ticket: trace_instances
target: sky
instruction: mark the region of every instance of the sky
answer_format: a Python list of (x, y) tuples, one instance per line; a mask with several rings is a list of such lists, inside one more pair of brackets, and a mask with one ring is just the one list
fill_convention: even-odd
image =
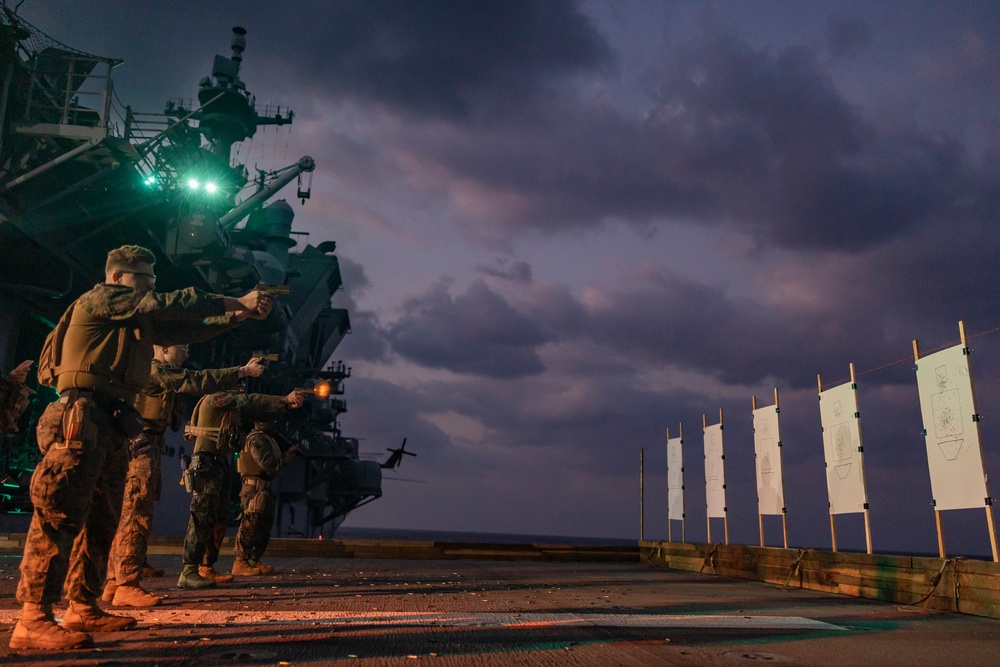
[[(789, 545), (830, 548), (817, 375), (827, 388), (845, 382), (856, 367), (873, 542), (877, 552), (936, 552), (935, 518), (913, 364), (913, 339), (924, 353), (959, 343), (959, 320), (968, 332), (987, 472), (1000, 479), (1000, 301), (994, 283), (1000, 236), (1000, 9), (995, 2), (790, 2), (572, 0), (299, 2), (102, 0), (26, 0), (19, 14), (53, 37), (78, 49), (125, 60), (114, 72), (117, 96), (138, 110), (160, 111), (167, 97), (193, 98), (216, 53), (228, 56), (231, 27), (248, 30), (241, 76), (259, 103), (294, 108), (294, 125), (260, 132), (239, 157), (270, 168), (315, 157), (311, 199), (302, 204), (285, 192), (310, 243), (335, 239), (346, 285), (333, 304), (351, 309), (352, 332), (336, 353), (352, 367), (341, 424), (373, 456), (403, 440), (418, 455), (386, 475), (383, 498), (353, 513), (344, 525), (636, 539), (640, 533), (640, 451), (645, 453), (644, 537), (667, 538), (665, 437), (684, 430), (687, 541), (706, 541), (702, 422), (724, 419), (730, 542), (758, 544), (751, 405), (780, 401)], [(985, 513), (980, 509), (942, 512), (948, 554), (989, 554)], [(859, 514), (838, 516), (839, 548), (864, 549), (864, 524)], [(765, 542), (781, 546), (781, 518), (765, 517)]]

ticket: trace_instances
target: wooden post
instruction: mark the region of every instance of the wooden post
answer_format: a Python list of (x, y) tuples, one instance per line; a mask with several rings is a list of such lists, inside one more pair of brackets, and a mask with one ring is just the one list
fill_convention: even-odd
[(668, 542), (672, 542), (672, 522), (670, 517), (669, 494), (670, 493), (669, 486), (669, 441), (670, 437), (669, 432), (669, 426), (666, 430), (667, 454), (666, 452), (667, 462), (667, 516), (668, 538)]
[[(711, 535), (711, 519), (708, 515), (708, 513), (706, 510), (706, 520), (707, 536), (706, 540), (708, 544), (712, 544)], [(704, 443), (704, 432), (707, 428), (707, 416), (703, 413), (703, 445)], [(707, 487), (706, 490), (706, 508), (708, 507), (707, 498)], [(707, 467), (707, 461), (706, 464)]]
[[(998, 553), (998, 546), (993, 512), (987, 482), (987, 497), (985, 500), (985, 510), (987, 519), (987, 523), (993, 558), (994, 562), (1000, 562), (1000, 553)], [(964, 325), (964, 321), (959, 321), (960, 339), (963, 347), (968, 348), (966, 333)], [(979, 437), (981, 457), (985, 466), (985, 455), (982, 448), (981, 431), (978, 420), (976, 426), (977, 434)], [(973, 404), (976, 405), (974, 390), (973, 387)]]
[(993, 513), (991, 504), (987, 504), (985, 508), (994, 562), (1000, 562), (1000, 554), (998, 554), (998, 545)]
[[(783, 506), (782, 511), (783, 545), (786, 550), (788, 547), (787, 515), (786, 506)], [(785, 503), (784, 482), (784, 454), (779, 449), (779, 455), (781, 462), (782, 470), (782, 474), (781, 478), (782, 482), (782, 502)], [(779, 394), (777, 386), (774, 389), (774, 404), (776, 412), (779, 410)], [(780, 440), (778, 444), (782, 444)]]
[[(943, 559), (946, 558), (946, 554), (943, 535), (943, 529), (941, 513), (939, 509), (935, 506), (935, 521), (938, 539), (939, 557)], [(912, 343), (913, 349), (914, 361), (916, 365), (919, 360), (919, 347), (917, 339), (913, 339)]]
[[(870, 522), (870, 514), (868, 506), (867, 486), (865, 476), (862, 476), (862, 481), (865, 491), (865, 499), (864, 516), (866, 543), (867, 554), (872, 554), (872, 542)], [(861, 450), (859, 453), (862, 464), (862, 470), (865, 470), (864, 466), (863, 439), (861, 435), (860, 417), (858, 417), (859, 421), (858, 425), (859, 437), (859, 446)], [(850, 362), (850, 380), (854, 391), (857, 392), (856, 383), (856, 376), (854, 363)]]
[[(764, 547), (765, 543), (764, 536), (764, 526), (763, 515), (760, 511), (759, 496), (758, 497), (758, 510), (759, 526), (760, 546)], [(752, 395), (751, 399), (752, 407), (752, 411), (756, 411), (757, 407), (756, 396)], [(755, 487), (757, 482), (756, 477), (759, 470), (759, 464), (756, 460), (756, 452), (755, 454)], [(756, 430), (755, 426), (754, 430)]]
[[(728, 522), (728, 495), (724, 487), (724, 498), (726, 499), (726, 503), (724, 507), (724, 534), (725, 544), (729, 545)], [(719, 416), (720, 430), (724, 431), (723, 420), (723, 410), (720, 406)], [(722, 463), (723, 479), (725, 479), (724, 436), (723, 437), (723, 458)]]
[[(682, 537), (681, 541), (682, 543), (686, 542), (686, 512), (682, 512), (681, 526), (682, 532)], [(679, 422), (679, 433), (680, 443), (682, 450), (682, 462), (683, 460), (683, 423)], [(682, 464), (681, 471), (681, 497), (683, 503), (684, 495), (684, 468)]]
[[(835, 522), (835, 516), (831, 506), (833, 505), (828, 502), (830, 504), (829, 511), (832, 552), (837, 552), (837, 544)], [(821, 374), (817, 374), (817, 379), (818, 393), (822, 395), (823, 389)], [(824, 457), (825, 455), (825, 435), (824, 437)], [(828, 491), (829, 489), (829, 481), (827, 481)]]
[(642, 447), (640, 450), (640, 541), (644, 541), (644, 450)]

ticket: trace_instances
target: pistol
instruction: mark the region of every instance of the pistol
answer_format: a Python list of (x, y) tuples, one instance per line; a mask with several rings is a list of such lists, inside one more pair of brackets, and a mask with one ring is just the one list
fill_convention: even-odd
[(309, 388), (301, 387), (297, 387), (293, 390), (312, 395), (321, 400), (325, 400), (333, 391), (333, 386), (328, 380), (322, 380), (313, 387)]
[(292, 289), (290, 285), (274, 285), (263, 283), (258, 283), (255, 288), (255, 290), (260, 291), (269, 296), (286, 296), (291, 294)]

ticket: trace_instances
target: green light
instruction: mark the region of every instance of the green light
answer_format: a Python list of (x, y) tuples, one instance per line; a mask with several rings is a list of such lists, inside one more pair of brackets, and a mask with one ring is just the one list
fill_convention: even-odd
[(206, 192), (210, 193), (214, 193), (217, 191), (217, 187), (215, 183), (206, 183), (205, 188)]
[(187, 184), (190, 189), (198, 189), (199, 185), (199, 183), (197, 179), (192, 178), (188, 180)]
[(156, 183), (156, 179), (155, 175), (150, 175), (145, 179), (144, 180), (144, 184), (150, 186), (155, 184)]

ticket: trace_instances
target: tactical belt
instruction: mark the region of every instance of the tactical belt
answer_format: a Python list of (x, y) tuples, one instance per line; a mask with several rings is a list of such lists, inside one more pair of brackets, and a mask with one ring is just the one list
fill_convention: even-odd
[(113, 400), (103, 396), (90, 389), (73, 388), (62, 391), (60, 395), (59, 403), (68, 404), (72, 403), (81, 398), (90, 399), (94, 401), (100, 407), (108, 411), (113, 410)]
[(189, 424), (185, 429), (185, 435), (193, 435), (197, 437), (203, 436), (209, 439), (219, 440), (222, 429), (221, 427), (206, 427), (194, 426)]
[(91, 399), (101, 407), (108, 411), (113, 411), (116, 407), (115, 403), (119, 400), (124, 400), (128, 406), (132, 403), (127, 399), (123, 399), (118, 396), (110, 396), (93, 389), (85, 388), (70, 388), (60, 392), (60, 403), (68, 404), (80, 398), (86, 398)]
[(244, 484), (255, 487), (259, 490), (267, 490), (270, 486), (272, 480), (269, 480), (257, 477), (246, 477), (242, 480)]
[(219, 461), (228, 463), (229, 457), (218, 454), (213, 452), (205, 451), (197, 451), (192, 454), (193, 457), (198, 456), (205, 457), (209, 457), (215, 459)]

